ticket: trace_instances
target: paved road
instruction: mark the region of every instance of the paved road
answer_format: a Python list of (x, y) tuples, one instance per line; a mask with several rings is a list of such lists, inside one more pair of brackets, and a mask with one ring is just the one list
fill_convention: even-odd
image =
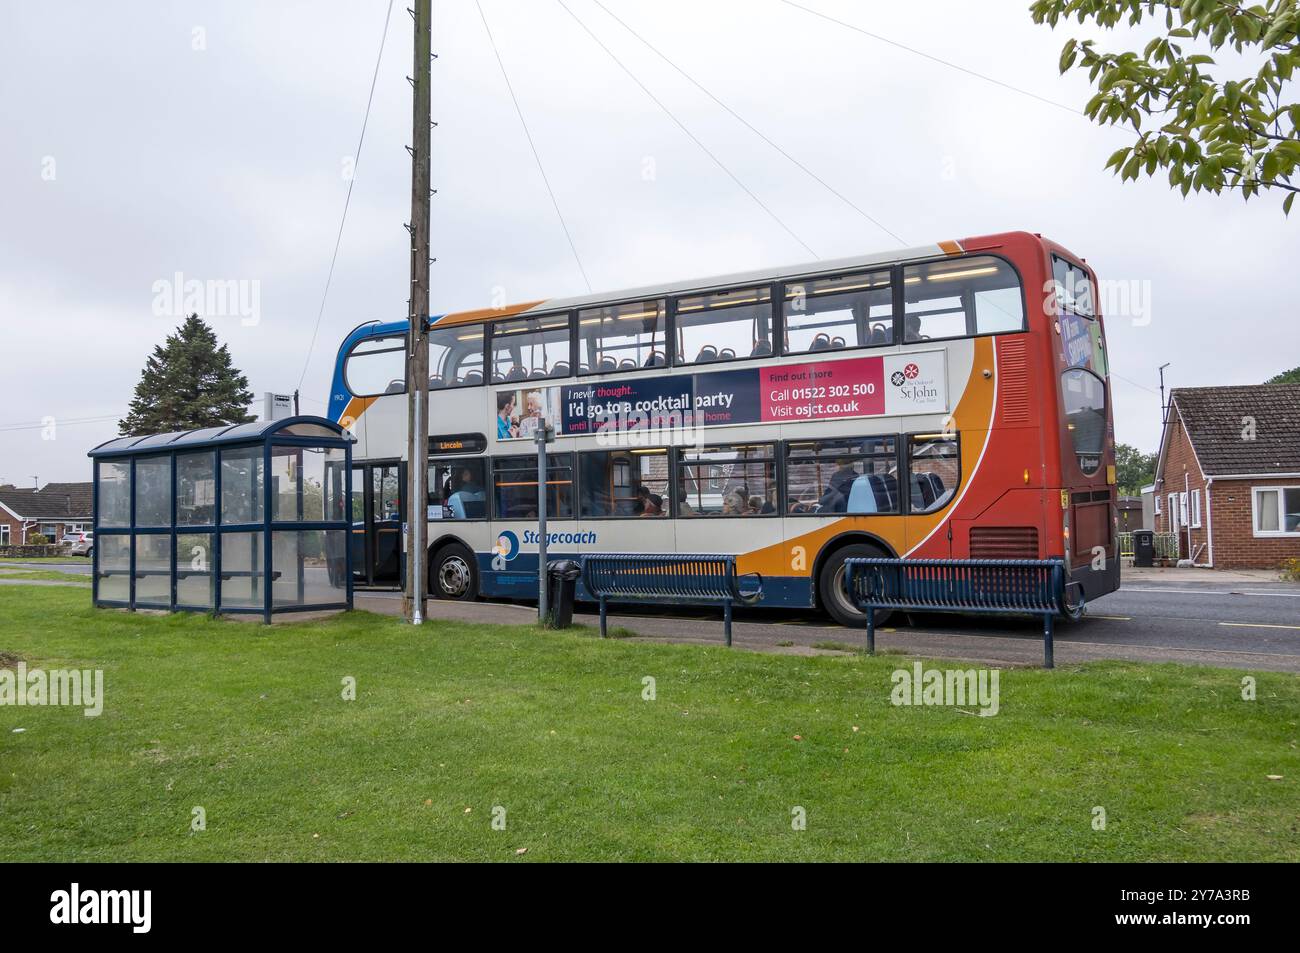
[[(1179, 662), (1251, 669), (1300, 672), (1300, 586), (1272, 581), (1263, 572), (1252, 575), (1190, 571), (1182, 573), (1132, 574), (1119, 591), (1093, 603), (1083, 621), (1057, 626), (1055, 651), (1058, 664), (1105, 658)], [(877, 648), (1003, 664), (1042, 664), (1041, 626), (1035, 620), (934, 614), (896, 619), (878, 634)], [(737, 610), (733, 641), (737, 646), (759, 650), (801, 652), (836, 646), (861, 647), (866, 642), (863, 631), (842, 628), (813, 612), (769, 610)], [(695, 608), (628, 606), (611, 609), (611, 622), (649, 640), (716, 644), (722, 639), (720, 612)], [(529, 621), (536, 610), (511, 604), (430, 602), (430, 616), (500, 623)], [(390, 594), (360, 594), (358, 607), (396, 614), (401, 600)], [(595, 625), (595, 615), (579, 612), (577, 621)]]
[[(1169, 661), (1300, 672), (1300, 585), (1275, 581), (1269, 573), (1226, 573), (1198, 570), (1126, 570), (1122, 589), (1092, 603), (1083, 622), (1058, 625), (1056, 640), (1057, 663), (1103, 658)], [(1007, 664), (1038, 664), (1041, 660), (1041, 628), (1031, 619), (931, 615), (897, 619), (878, 635), (878, 647)], [(762, 650), (805, 652), (827, 645), (862, 646), (865, 633), (836, 626), (819, 614), (803, 611), (737, 610), (734, 640), (738, 646)], [(628, 606), (612, 610), (613, 621), (646, 639), (714, 643), (721, 640), (720, 612), (705, 609)], [(465, 604), (430, 602), (430, 616), (502, 623), (527, 621), (535, 613), (526, 607), (500, 602)], [(4, 570), (48, 570), (89, 575), (90, 563), (84, 559), (58, 563), (3, 563)], [(358, 593), (358, 607), (391, 614), (400, 613), (400, 596), (388, 593)], [(580, 611), (578, 621), (594, 625), (595, 616)]]
[(64, 562), (22, 562), (0, 561), (0, 571), (9, 570), (19, 572), (44, 571), (52, 571), (70, 574), (85, 575), (89, 576), (92, 570), (91, 561), (83, 558)]

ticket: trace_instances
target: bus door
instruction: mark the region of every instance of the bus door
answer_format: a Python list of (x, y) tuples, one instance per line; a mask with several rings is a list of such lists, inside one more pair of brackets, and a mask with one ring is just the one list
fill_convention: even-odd
[(405, 464), (393, 462), (368, 462), (355, 465), (353, 470), (351, 507), (352, 519), (351, 535), (354, 585), (367, 587), (400, 588), (403, 582), (402, 529), (406, 514), (405, 497)]

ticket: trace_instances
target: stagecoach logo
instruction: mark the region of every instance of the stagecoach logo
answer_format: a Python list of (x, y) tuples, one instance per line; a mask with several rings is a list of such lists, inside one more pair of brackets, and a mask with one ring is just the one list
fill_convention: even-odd
[(515, 558), (520, 548), (518, 537), (512, 531), (503, 531), (498, 537), (493, 549), (492, 568), (498, 571), (504, 570), (506, 563)]

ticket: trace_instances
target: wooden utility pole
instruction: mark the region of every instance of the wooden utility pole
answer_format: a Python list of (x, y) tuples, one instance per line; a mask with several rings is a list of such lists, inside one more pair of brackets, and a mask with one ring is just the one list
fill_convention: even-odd
[(421, 625), (425, 616), (428, 572), (426, 567), (428, 526), (427, 522), (428, 398), (429, 358), (428, 340), (430, 259), (429, 250), (430, 217), (431, 63), (431, 0), (414, 0), (413, 140), (410, 149), (412, 160), (412, 206), (409, 230), (411, 241), (411, 277), (407, 358), (409, 410), (408, 423), (407, 575), (403, 601), (404, 615), (412, 624)]

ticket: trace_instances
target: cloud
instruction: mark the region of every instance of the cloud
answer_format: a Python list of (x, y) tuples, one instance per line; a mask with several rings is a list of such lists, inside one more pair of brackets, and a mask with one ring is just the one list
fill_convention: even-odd
[[(128, 6), (19, 4), (8, 13), (0, 162), (0, 311), (6, 342), (12, 423), (109, 415), (125, 409), (145, 355), (173, 326), (150, 312), (152, 282), (179, 271), (192, 278), (260, 281), (263, 320), (254, 328), (220, 317), (213, 322), (256, 392), (293, 390), (304, 366), (346, 189), (344, 163), (355, 151), (385, 8), (382, 2), (180, 5), (158, 2)], [(1115, 395), (1117, 437), (1151, 450), (1160, 429), (1155, 367), (1169, 360), (1173, 385), (1259, 381), (1298, 361), (1275, 346), (1293, 331), (1294, 235), (1269, 197), (1245, 205), (1232, 196), (1179, 198), (1158, 181), (1122, 185), (1102, 169), (1124, 134), (779, 3), (602, 2), (739, 115), (911, 245), (1014, 228), (1043, 232), (1087, 258), (1103, 277), (1151, 283), (1152, 323), (1110, 322), (1110, 354), (1117, 374)], [(678, 127), (557, 4), (482, 0), (564, 219), (596, 291), (806, 260), (809, 254)], [(482, 306), (499, 286), (517, 301), (586, 291), (472, 3), (435, 4), (434, 132), (433, 289), (435, 311)], [(329, 302), (303, 385), (304, 407), (320, 411), (338, 343), (361, 320), (404, 316), (408, 285), (409, 127), (410, 20), (396, 3)], [(680, 121), (819, 256), (834, 257), (895, 247), (897, 243), (767, 145), (588, 0), (565, 1)], [(1067, 33), (1033, 25), (1022, 4), (864, 4), (807, 0), (809, 6), (1065, 104), (1080, 106), (1089, 94), (1081, 77), (1057, 75), (1056, 57)], [(86, 449), (115, 432), (111, 422), (61, 427), (58, 441), (41, 441), (39, 430), (5, 432), (0, 478), (88, 479)], [(46, 156), (57, 163), (54, 182), (40, 177)]]

